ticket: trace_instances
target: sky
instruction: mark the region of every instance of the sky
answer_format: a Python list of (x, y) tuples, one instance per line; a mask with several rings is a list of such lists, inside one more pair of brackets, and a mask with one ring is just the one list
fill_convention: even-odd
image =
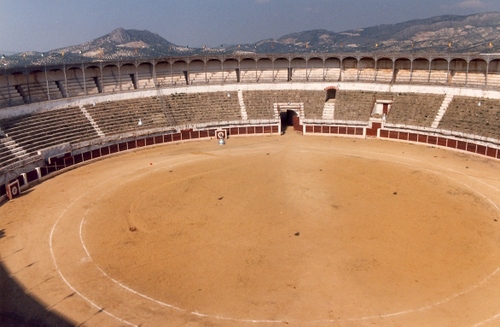
[(46, 51), (86, 42), (104, 35), (119, 27), (127, 29), (147, 30), (156, 33), (173, 43), (189, 47), (216, 46), (231, 44), (253, 43), (268, 38), (278, 38), (289, 33), (318, 29), (324, 29), (336, 32), (382, 24), (390, 24), (448, 14), (461, 15), (492, 11), (500, 11), (500, 0), (140, 0), (0, 0), (0, 53), (9, 54), (30, 51)]

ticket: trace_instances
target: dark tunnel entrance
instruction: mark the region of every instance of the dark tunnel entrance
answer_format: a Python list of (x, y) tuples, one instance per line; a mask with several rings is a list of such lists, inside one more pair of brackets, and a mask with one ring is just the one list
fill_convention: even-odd
[(282, 133), (285, 133), (289, 127), (291, 127), (296, 131), (302, 131), (302, 127), (300, 124), (300, 118), (296, 111), (292, 110), (288, 110), (280, 112), (280, 116), (282, 129)]

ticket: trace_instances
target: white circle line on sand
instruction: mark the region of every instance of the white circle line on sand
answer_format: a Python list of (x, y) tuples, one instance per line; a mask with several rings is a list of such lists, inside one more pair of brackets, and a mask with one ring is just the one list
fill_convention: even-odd
[[(243, 322), (262, 323), (282, 323), (287, 322), (282, 320), (269, 320), (247, 319), (241, 319), (228, 317), (217, 315), (212, 315), (201, 313), (196, 311), (188, 312), (188, 311), (155, 299), (136, 291), (114, 279), (106, 273), (97, 265), (95, 266), (107, 277), (115, 283), (139, 296), (157, 303), (164, 306), (189, 313), (197, 316), (215, 319), (224, 320)], [(500, 268), (498, 268), (483, 280), (464, 291), (456, 294), (445, 299), (423, 307), (385, 314), (355, 318), (342, 319), (348, 321), (359, 321), (380, 318), (402, 315), (418, 311), (422, 311), (439, 305), (461, 296), (479, 287), (486, 282), (498, 272)], [(488, 198), (468, 185), (454, 178), (428, 168), (421, 168), (423, 169), (432, 172), (445, 178), (451, 179), (480, 195), (494, 205)], [(327, 323), (339, 320), (313, 320), (314, 323)], [(81, 234), (80, 236), (82, 246), (86, 248)], [(86, 250), (89, 259), (93, 262), (90, 253)], [(135, 177), (120, 184), (122, 185), (135, 178)], [(402, 162), (397, 162), (395, 163), (406, 165), (408, 165)], [(82, 220), (81, 225), (82, 227), (85, 217)], [(393, 157), (401, 159), (398, 155)], [(164, 169), (162, 167), (156, 170)], [(460, 175), (467, 176), (464, 173)], [(497, 210), (499, 209), (495, 206)]]
[(484, 325), (493, 321), (497, 319), (499, 319), (500, 321), (500, 313), (498, 313), (498, 314), (488, 319), (478, 323), (470, 327), (476, 327)]
[[(446, 302), (461, 296), (477, 288), (488, 281), (491, 278), (500, 271), (500, 267), (499, 267), (485, 279), (467, 290), (457, 294), (456, 295), (435, 303), (415, 310), (408, 310), (382, 316), (377, 316), (367, 317), (367, 319), (374, 319), (380, 317), (384, 317), (395, 316), (410, 313), (416, 311), (422, 311)], [(489, 187), (499, 193), (499, 189), (475, 177), (462, 173), (450, 168), (411, 158), (404, 158), (417, 163), (425, 163), (439, 169), (443, 169), (461, 176), (469, 178), (479, 183)], [(500, 212), (500, 209), (491, 199), (475, 189), (471, 186), (466, 184), (463, 182), (432, 169), (428, 168), (423, 168), (423, 169), (453, 180), (463, 185), (479, 195), (488, 202), (496, 209), (497, 213)], [(500, 318), (500, 312), (492, 317), (473, 325), (473, 327), (482, 325)], [(388, 156), (400, 159), (402, 158), (401, 156), (384, 154), (384, 157), (377, 159), (387, 161), (385, 157)], [(369, 151), (359, 151), (355, 156), (359, 157), (357, 154), (362, 153), (367, 153), (373, 155), (381, 154), (380, 153)], [(413, 166), (403, 162), (395, 162), (404, 165)], [(364, 318), (352, 318), (355, 320), (367, 320)], [(350, 153), (343, 152), (344, 155), (354, 156)], [(333, 322), (337, 320), (331, 320), (329, 321), (320, 321), (323, 322)], [(321, 150), (319, 151), (323, 152), (325, 151)]]
[[(80, 223), (79, 236), (81, 244), (89, 259), (103, 275), (117, 285), (130, 292), (138, 296), (158, 304), (162, 306), (196, 316), (201, 317), (222, 320), (251, 323), (286, 323), (286, 321), (280, 320), (249, 319), (243, 319), (233, 318), (215, 315), (210, 315), (194, 311), (190, 312), (184, 309), (178, 307), (153, 298), (142, 293), (136, 291), (110, 276), (98, 265), (94, 261), (87, 248), (83, 239), (82, 231), (86, 216), (90, 208), (86, 210), (86, 211)], [(173, 168), (170, 166), (168, 167), (160, 167), (142, 174), (134, 176), (118, 184), (116, 184), (100, 195), (96, 200), (102, 199), (105, 195), (109, 194), (113, 190), (133, 180), (156, 171)], [(194, 160), (183, 161), (182, 164), (198, 161)]]
[[(84, 243), (82, 235), (82, 228), (85, 218), (84, 216), (80, 224), (80, 240), (83, 247), (89, 258), (102, 274), (108, 278), (114, 283), (132, 293), (166, 307), (188, 313), (195, 316), (221, 320), (251, 323), (285, 323), (288, 321), (280, 320), (246, 319), (233, 318), (217, 315), (212, 315), (201, 313), (197, 311), (189, 311), (155, 299), (136, 291), (116, 280), (104, 272), (92, 259)], [(464, 295), (478, 288), (499, 272), (500, 268), (497, 268), (496, 270), (480, 282), (472, 286), (468, 289), (442, 300), (429, 305), (418, 308), (391, 313), (355, 318), (341, 319), (345, 321), (357, 321), (396, 316), (429, 309)], [(422, 168), (424, 169), (454, 180), (467, 187), (487, 200), (498, 210), (500, 209), (488, 198), (468, 185), (451, 177), (427, 168)], [(443, 167), (447, 170), (470, 178), (481, 182), (475, 178), (446, 167)], [(340, 320), (313, 320), (310, 322), (319, 323), (337, 322)], [(149, 171), (145, 173), (131, 178), (116, 186), (122, 185), (127, 182), (140, 176), (153, 172)], [(58, 269), (60, 275), (70, 288), (76, 291), (66, 280)], [(492, 319), (495, 320), (498, 315), (477, 324), (480, 325)], [(78, 292), (77, 293), (96, 307), (100, 308)], [(375, 152), (367, 151), (361, 151), (373, 155), (380, 154)], [(416, 160), (409, 158), (404, 159), (422, 163), (422, 161)], [(401, 160), (401, 156), (388, 155)], [(165, 169), (164, 166), (153, 170), (154, 171)], [(390, 161), (390, 162), (409, 165), (403, 162), (398, 162)], [(83, 195), (73, 202), (70, 206), (83, 197)], [(122, 319), (110, 314), (112, 316), (121, 321)], [(52, 240), (53, 229), (50, 236)], [(101, 197), (108, 193), (110, 191), (104, 193)], [(138, 170), (143, 167), (135, 169)], [(67, 208), (63, 213), (67, 211)], [(55, 259), (53, 255), (54, 263)], [(386, 161), (388, 160), (380, 159)], [(169, 160), (159, 162), (164, 162)]]
[[(287, 322), (282, 320), (269, 320), (247, 319), (241, 319), (215, 315), (204, 314), (196, 311), (188, 312), (188, 311), (155, 299), (134, 290), (116, 280), (107, 274), (97, 265), (95, 266), (108, 278), (122, 287), (135, 294), (144, 298), (155, 302), (161, 305), (201, 317), (216, 319), (242, 322), (263, 323), (282, 323)], [(498, 272), (500, 268), (498, 268), (483, 280), (466, 290), (444, 299), (423, 307), (385, 314), (354, 318), (342, 319), (348, 321), (358, 321), (402, 315), (418, 311), (423, 311), (434, 307), (459, 297), (476, 289), (486, 282)], [(456, 179), (428, 168), (421, 168), (423, 169), (453, 180), (458, 183), (459, 183), (480, 195), (494, 205), (497, 210), (499, 209), (491, 200), (470, 186)], [(314, 320), (311, 322), (320, 323), (334, 322), (339, 320)], [(121, 183), (118, 186), (122, 185), (131, 180), (136, 178), (137, 176)], [(80, 235), (80, 239), (84, 248), (86, 249), (83, 240), (82, 235)], [(93, 261), (87, 250), (86, 251), (89, 258), (93, 263)], [(395, 163), (406, 165), (408, 165), (402, 162), (397, 162)], [(399, 156), (391, 156), (400, 159), (402, 158)], [(457, 173), (457, 172), (451, 169), (447, 169), (450, 171)], [(470, 176), (460, 173), (460, 175), (470, 177)], [(82, 219), (81, 226), (83, 224), (85, 217)], [(165, 168), (159, 168), (154, 170), (160, 170)], [(371, 152), (367, 153), (376, 154)]]
[(109, 275), (98, 265), (94, 262), (83, 240), (82, 229), (83, 231), (83, 225), (85, 221), (85, 217), (90, 209), (87, 209), (82, 219), (81, 219), (79, 231), (80, 242), (83, 248), (89, 259), (103, 275), (112, 281), (116, 284), (130, 292), (161, 305), (169, 307), (169, 308), (181, 311), (186, 311), (178, 307), (171, 305), (165, 303), (145, 295), (140, 293), (125, 285), (120, 282)]
[[(471, 176), (455, 170), (448, 167), (441, 166), (431, 163), (411, 158), (405, 158), (407, 160), (422, 164), (427, 164), (433, 166), (437, 169), (443, 169), (456, 174), (460, 175), (464, 177), (469, 178), (494, 190), (497, 192), (500, 192), (500, 190), (494, 186), (487, 183), (476, 177)], [(473, 191), (478, 194), (486, 200), (500, 213), (500, 207), (489, 198), (480, 192), (476, 190), (469, 185), (441, 173), (436, 170), (433, 170), (429, 168), (421, 168), (423, 169), (445, 177), (453, 180), (465, 186)], [(371, 159), (374, 158), (373, 155), (381, 155), (377, 152), (367, 151), (362, 151), (356, 152), (356, 155), (354, 155), (350, 152), (340, 151), (335, 152), (341, 154), (348, 156), (359, 157), (358, 153), (364, 153), (372, 155)], [(412, 165), (400, 161), (396, 162), (384, 159), (388, 156), (400, 159), (404, 157), (400, 157), (402, 156), (384, 154), (383, 153), (384, 157), (375, 159), (408, 166), (412, 167)], [(315, 149), (308, 149), (311, 150), (327, 153), (327, 151)]]
[(65, 277), (60, 270), (53, 250), (53, 236), (55, 229), (57, 225), (61, 219), (71, 206), (82, 198), (82, 197), (87, 194), (83, 194), (72, 202), (65, 208), (52, 227), (49, 238), (49, 247), (53, 262), (54, 266), (55, 266), (56, 270), (63, 281), (69, 288), (92, 306), (98, 309), (113, 318), (125, 324), (132, 326), (139, 326), (114, 315), (102, 307), (101, 307), (85, 296), (71, 285), (71, 284)]
[[(92, 259), (83, 241), (82, 234), (83, 218), (80, 224), (80, 229), (79, 231), (81, 243), (90, 260), (103, 275), (119, 286), (128, 291), (139, 296), (163, 306), (201, 317), (209, 317), (217, 319), (253, 323), (283, 323), (286, 321), (268, 320), (251, 320), (235, 319), (219, 316), (206, 315), (195, 311), (191, 312), (163, 302), (138, 292), (114, 279), (103, 271)], [(53, 236), (55, 229), (59, 222), (68, 210), (77, 202), (87, 195), (91, 193), (90, 190), (73, 201), (65, 208), (52, 227), (49, 239), (49, 246), (54, 265), (60, 276), (66, 285), (83, 299), (96, 308), (123, 323), (133, 326), (139, 326), (125, 320), (109, 312), (95, 303), (74, 287), (71, 284), (65, 277), (59, 268), (53, 249)], [(116, 184), (114, 188), (120, 186), (133, 179), (141, 177), (155, 171), (166, 169), (161, 167), (135, 176), (120, 184)], [(98, 186), (105, 184), (111, 179), (120, 177), (121, 176), (116, 176), (95, 185), (94, 189)], [(110, 188), (97, 199), (99, 199), (108, 194), (112, 188)], [(183, 160), (182, 163), (183, 164), (197, 160)], [(144, 169), (140, 167), (134, 170)], [(169, 160), (159, 161), (162, 162), (166, 162)], [(169, 166), (170, 169), (173, 166)]]
[[(54, 266), (55, 266), (56, 270), (63, 281), (69, 288), (92, 306), (98, 309), (113, 318), (121, 322), (131, 326), (139, 326), (132, 323), (113, 314), (97, 304), (77, 290), (67, 279), (61, 271), (58, 264), (54, 253), (53, 246), (53, 236), (56, 228), (59, 222), (70, 208), (84, 197), (91, 193), (92, 190), (98, 187), (107, 183), (111, 180), (121, 176), (115, 176), (102, 181), (101, 183), (95, 184), (93, 188), (82, 194), (69, 204), (62, 212), (52, 227), (49, 238), (49, 248)], [(137, 170), (143, 167), (135, 169)]]

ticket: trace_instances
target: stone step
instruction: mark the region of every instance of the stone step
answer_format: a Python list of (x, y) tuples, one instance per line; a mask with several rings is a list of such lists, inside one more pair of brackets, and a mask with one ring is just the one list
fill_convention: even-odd
[(453, 95), (451, 95), (447, 94), (444, 99), (439, 109), (438, 110), (437, 114), (431, 126), (433, 128), (438, 128), (439, 124), (441, 121), (447, 109), (453, 98)]
[(322, 117), (323, 119), (332, 120), (334, 119), (335, 106), (335, 102), (326, 102), (324, 106), (323, 111)]
[(244, 102), (243, 93), (241, 90), (238, 90), (238, 100), (240, 107), (240, 111), (241, 119), (244, 120), (248, 120), (248, 117), (246, 107)]

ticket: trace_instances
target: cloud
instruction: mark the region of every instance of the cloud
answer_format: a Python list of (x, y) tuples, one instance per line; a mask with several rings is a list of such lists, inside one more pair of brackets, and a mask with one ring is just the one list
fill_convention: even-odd
[(458, 7), (462, 9), (478, 9), (487, 7), (487, 4), (485, 3), (481, 0), (466, 0), (457, 4), (457, 8)]
[(272, 0), (255, 0), (255, 2), (259, 4), (266, 3), (270, 2)]

